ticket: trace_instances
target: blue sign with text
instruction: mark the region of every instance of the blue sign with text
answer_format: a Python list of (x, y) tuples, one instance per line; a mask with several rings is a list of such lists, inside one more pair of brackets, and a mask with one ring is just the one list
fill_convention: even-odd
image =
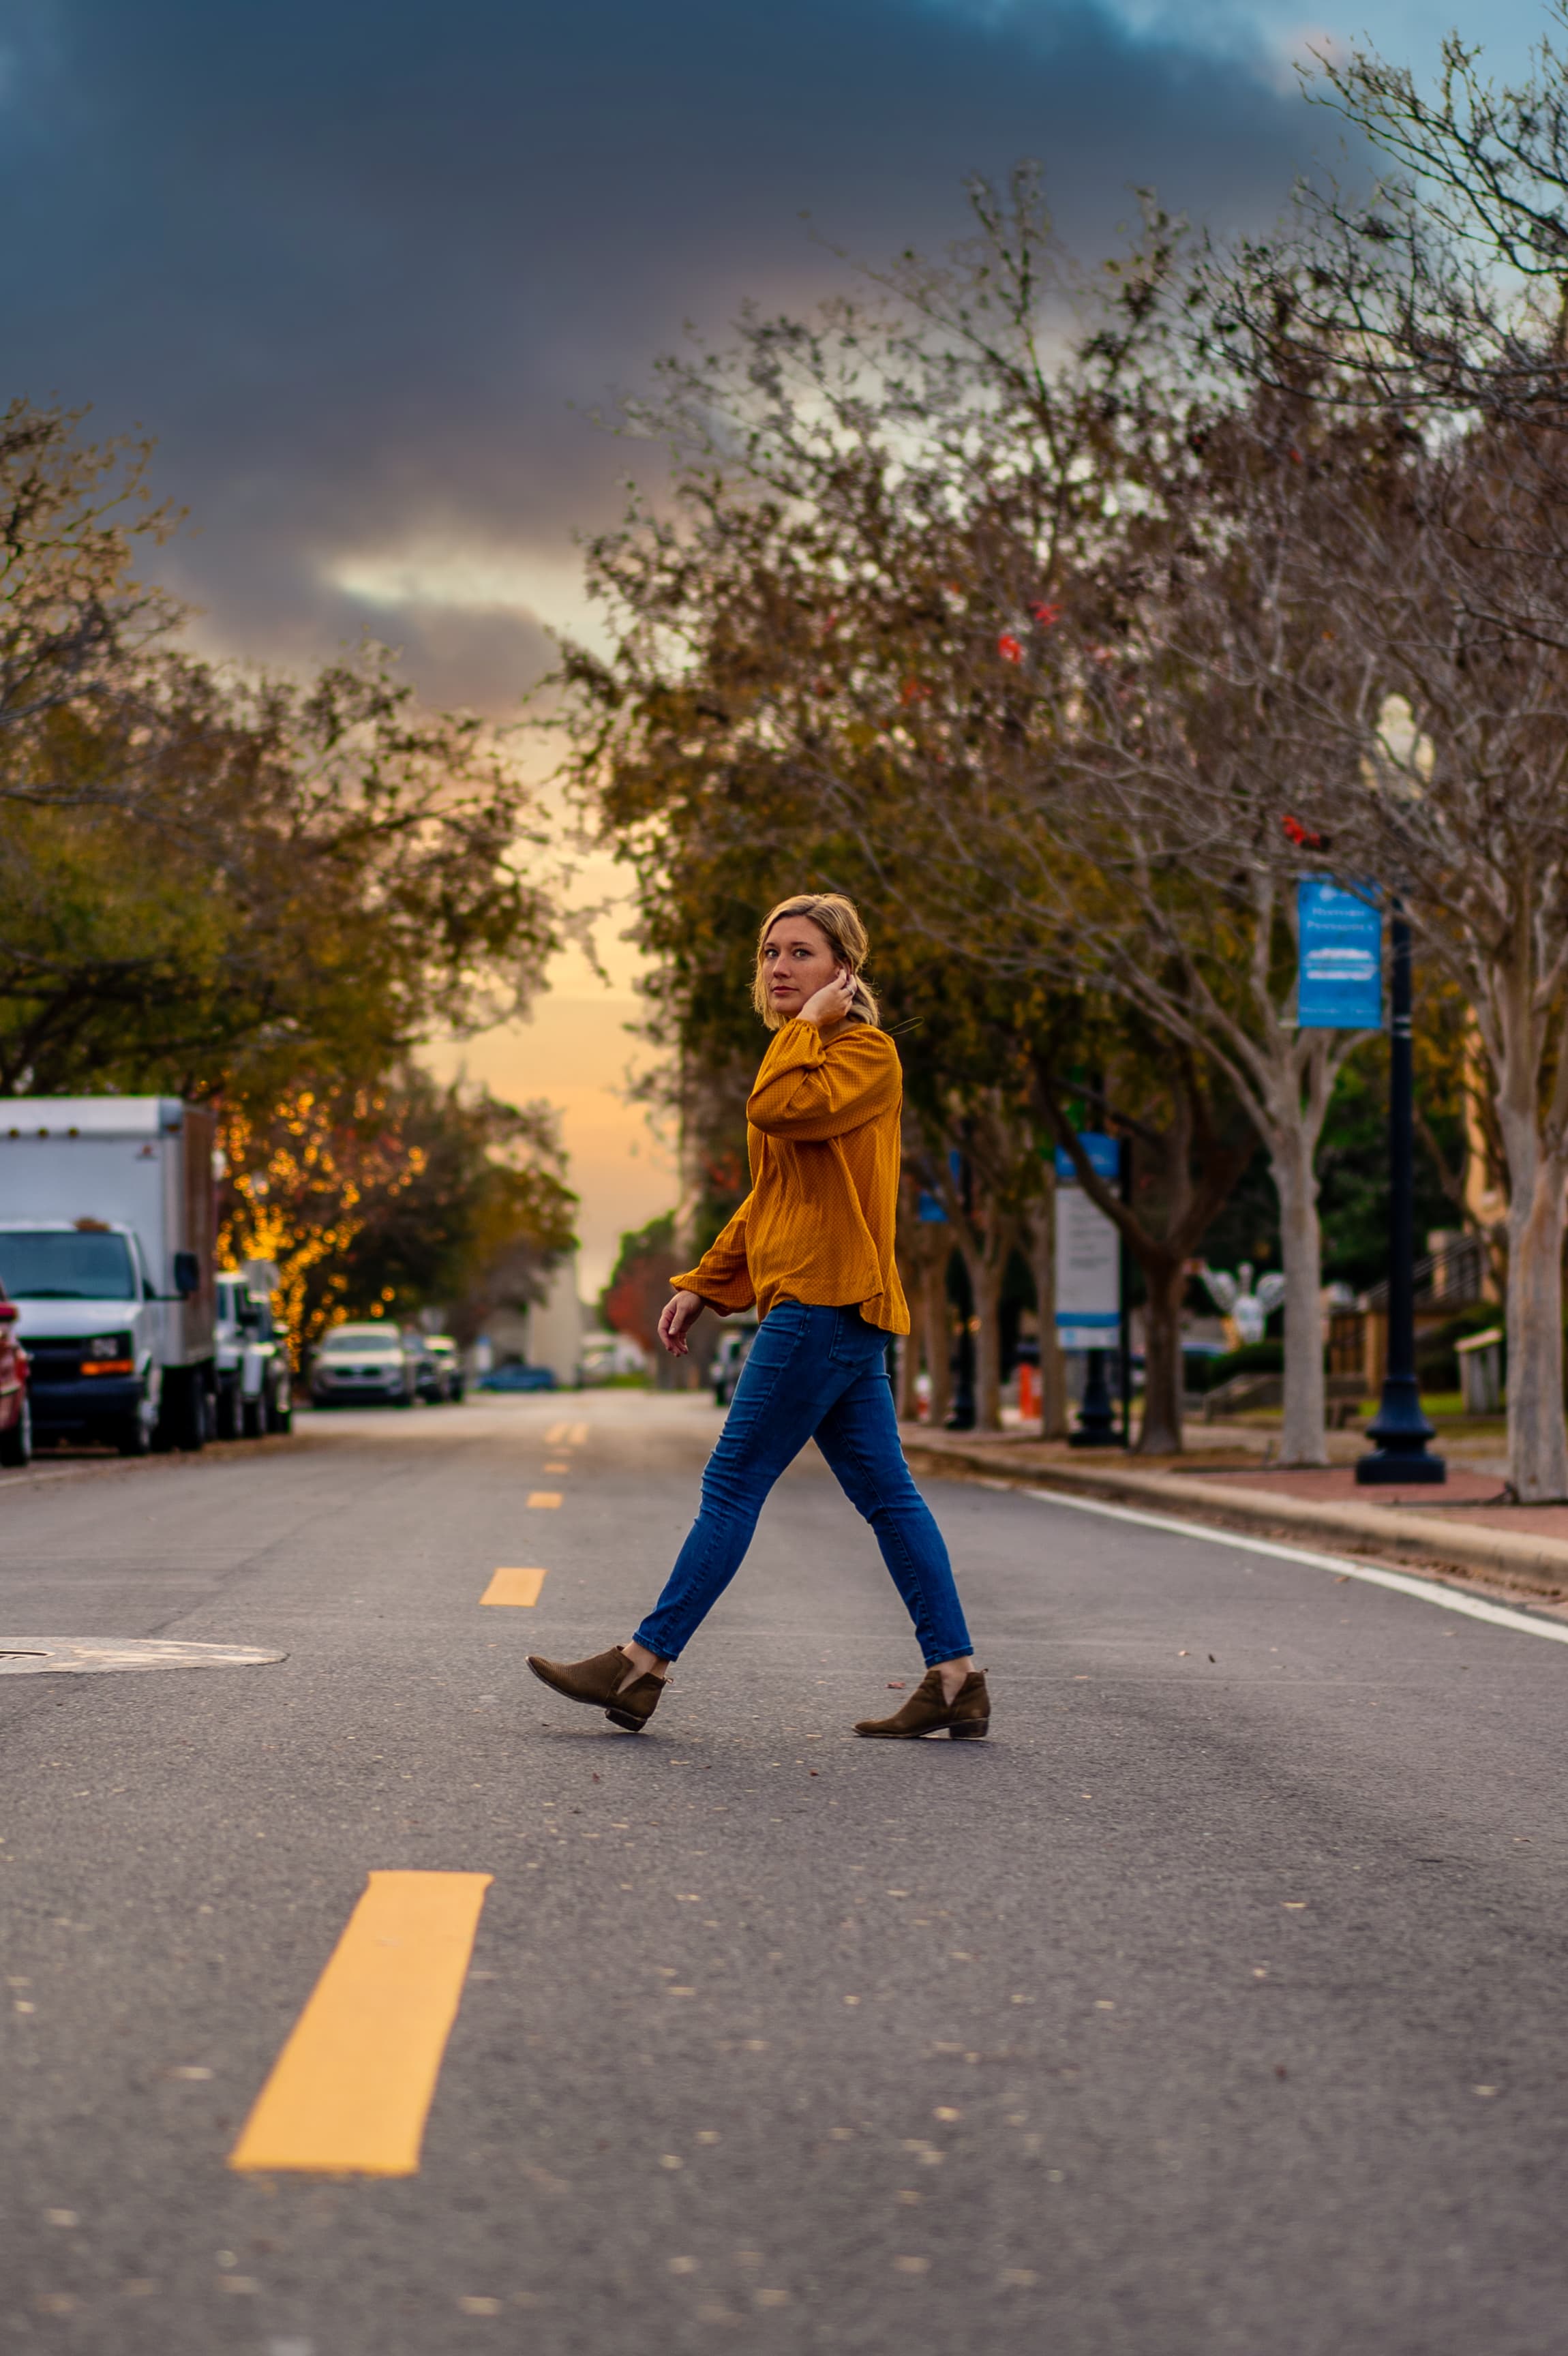
[[(1078, 1142), (1094, 1173), (1109, 1183), (1114, 1183), (1118, 1178), (1120, 1167), (1120, 1147), (1117, 1140), (1104, 1134), (1086, 1131), (1078, 1133)], [(1055, 1154), (1056, 1175), (1059, 1183), (1077, 1183), (1076, 1169), (1072, 1158), (1065, 1148), (1058, 1146)]]
[(1301, 1028), (1376, 1029), (1382, 1025), (1382, 911), (1369, 899), (1323, 878), (1304, 878), (1298, 883), (1299, 970), (1297, 1023)]

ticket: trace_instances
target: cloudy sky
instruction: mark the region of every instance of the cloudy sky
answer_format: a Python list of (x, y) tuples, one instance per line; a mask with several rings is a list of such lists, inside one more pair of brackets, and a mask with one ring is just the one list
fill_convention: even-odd
[[(1109, 241), (1137, 182), (1219, 227), (1271, 217), (1298, 168), (1336, 150), (1333, 119), (1300, 103), (1289, 63), (1313, 40), (1369, 35), (1391, 56), (1430, 62), (1450, 8), (1395, 0), (1316, 19), (1273, 0), (0, 0), (0, 392), (91, 405), (104, 430), (138, 423), (159, 442), (158, 480), (193, 516), (170, 562), (209, 646), (273, 661), (306, 661), (369, 631), (402, 646), (426, 692), (502, 711), (549, 661), (542, 626), (580, 616), (572, 533), (612, 519), (623, 453), (585, 415), (636, 382), (688, 317), (718, 328), (744, 294), (801, 303), (835, 277), (808, 225), (870, 257), (962, 231), (961, 177), (1039, 157), (1063, 230), (1087, 254)], [(1517, 66), (1539, 18), (1521, 0), (1466, 1), (1460, 28), (1487, 39), (1501, 69)], [(623, 1173), (631, 1207), (659, 1182), (647, 1161)], [(595, 1210), (595, 1259), (614, 1209)]]

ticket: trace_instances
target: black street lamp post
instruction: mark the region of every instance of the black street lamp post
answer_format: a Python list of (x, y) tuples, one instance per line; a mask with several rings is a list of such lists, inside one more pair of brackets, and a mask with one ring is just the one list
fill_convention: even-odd
[(1357, 1461), (1355, 1471), (1359, 1485), (1434, 1484), (1446, 1481), (1446, 1462), (1426, 1451), (1435, 1430), (1423, 1413), (1415, 1369), (1414, 1317), (1413, 1094), (1411, 933), (1400, 903), (1395, 899), (1391, 911), (1391, 1013), (1390, 1066), (1390, 1204), (1387, 1362), (1378, 1416), (1367, 1430), (1378, 1446)]

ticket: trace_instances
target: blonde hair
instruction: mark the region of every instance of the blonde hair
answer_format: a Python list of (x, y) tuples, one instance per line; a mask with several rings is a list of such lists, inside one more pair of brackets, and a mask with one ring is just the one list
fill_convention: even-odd
[(881, 1023), (876, 1001), (861, 970), (869, 952), (869, 937), (854, 904), (844, 894), (801, 893), (781, 901), (769, 913), (759, 929), (753, 991), (753, 1004), (768, 1027), (779, 1030), (787, 1019), (771, 1004), (761, 958), (772, 927), (781, 917), (795, 916), (809, 918), (825, 937), (837, 964), (847, 968), (854, 978), (854, 994), (845, 1018), (878, 1027)]

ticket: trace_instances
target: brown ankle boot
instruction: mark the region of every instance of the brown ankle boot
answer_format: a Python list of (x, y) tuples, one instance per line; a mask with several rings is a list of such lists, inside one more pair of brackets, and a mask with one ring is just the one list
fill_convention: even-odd
[(931, 1667), (918, 1688), (892, 1717), (857, 1722), (854, 1730), (861, 1736), (886, 1739), (915, 1739), (946, 1730), (953, 1740), (982, 1738), (989, 1732), (990, 1704), (984, 1672), (971, 1671), (951, 1703), (944, 1699), (940, 1667)]
[(662, 1694), (664, 1680), (648, 1671), (625, 1683), (632, 1665), (622, 1648), (616, 1646), (602, 1654), (573, 1664), (557, 1664), (542, 1656), (527, 1655), (527, 1665), (541, 1681), (568, 1699), (604, 1708), (607, 1718), (615, 1725), (635, 1734), (643, 1731)]

